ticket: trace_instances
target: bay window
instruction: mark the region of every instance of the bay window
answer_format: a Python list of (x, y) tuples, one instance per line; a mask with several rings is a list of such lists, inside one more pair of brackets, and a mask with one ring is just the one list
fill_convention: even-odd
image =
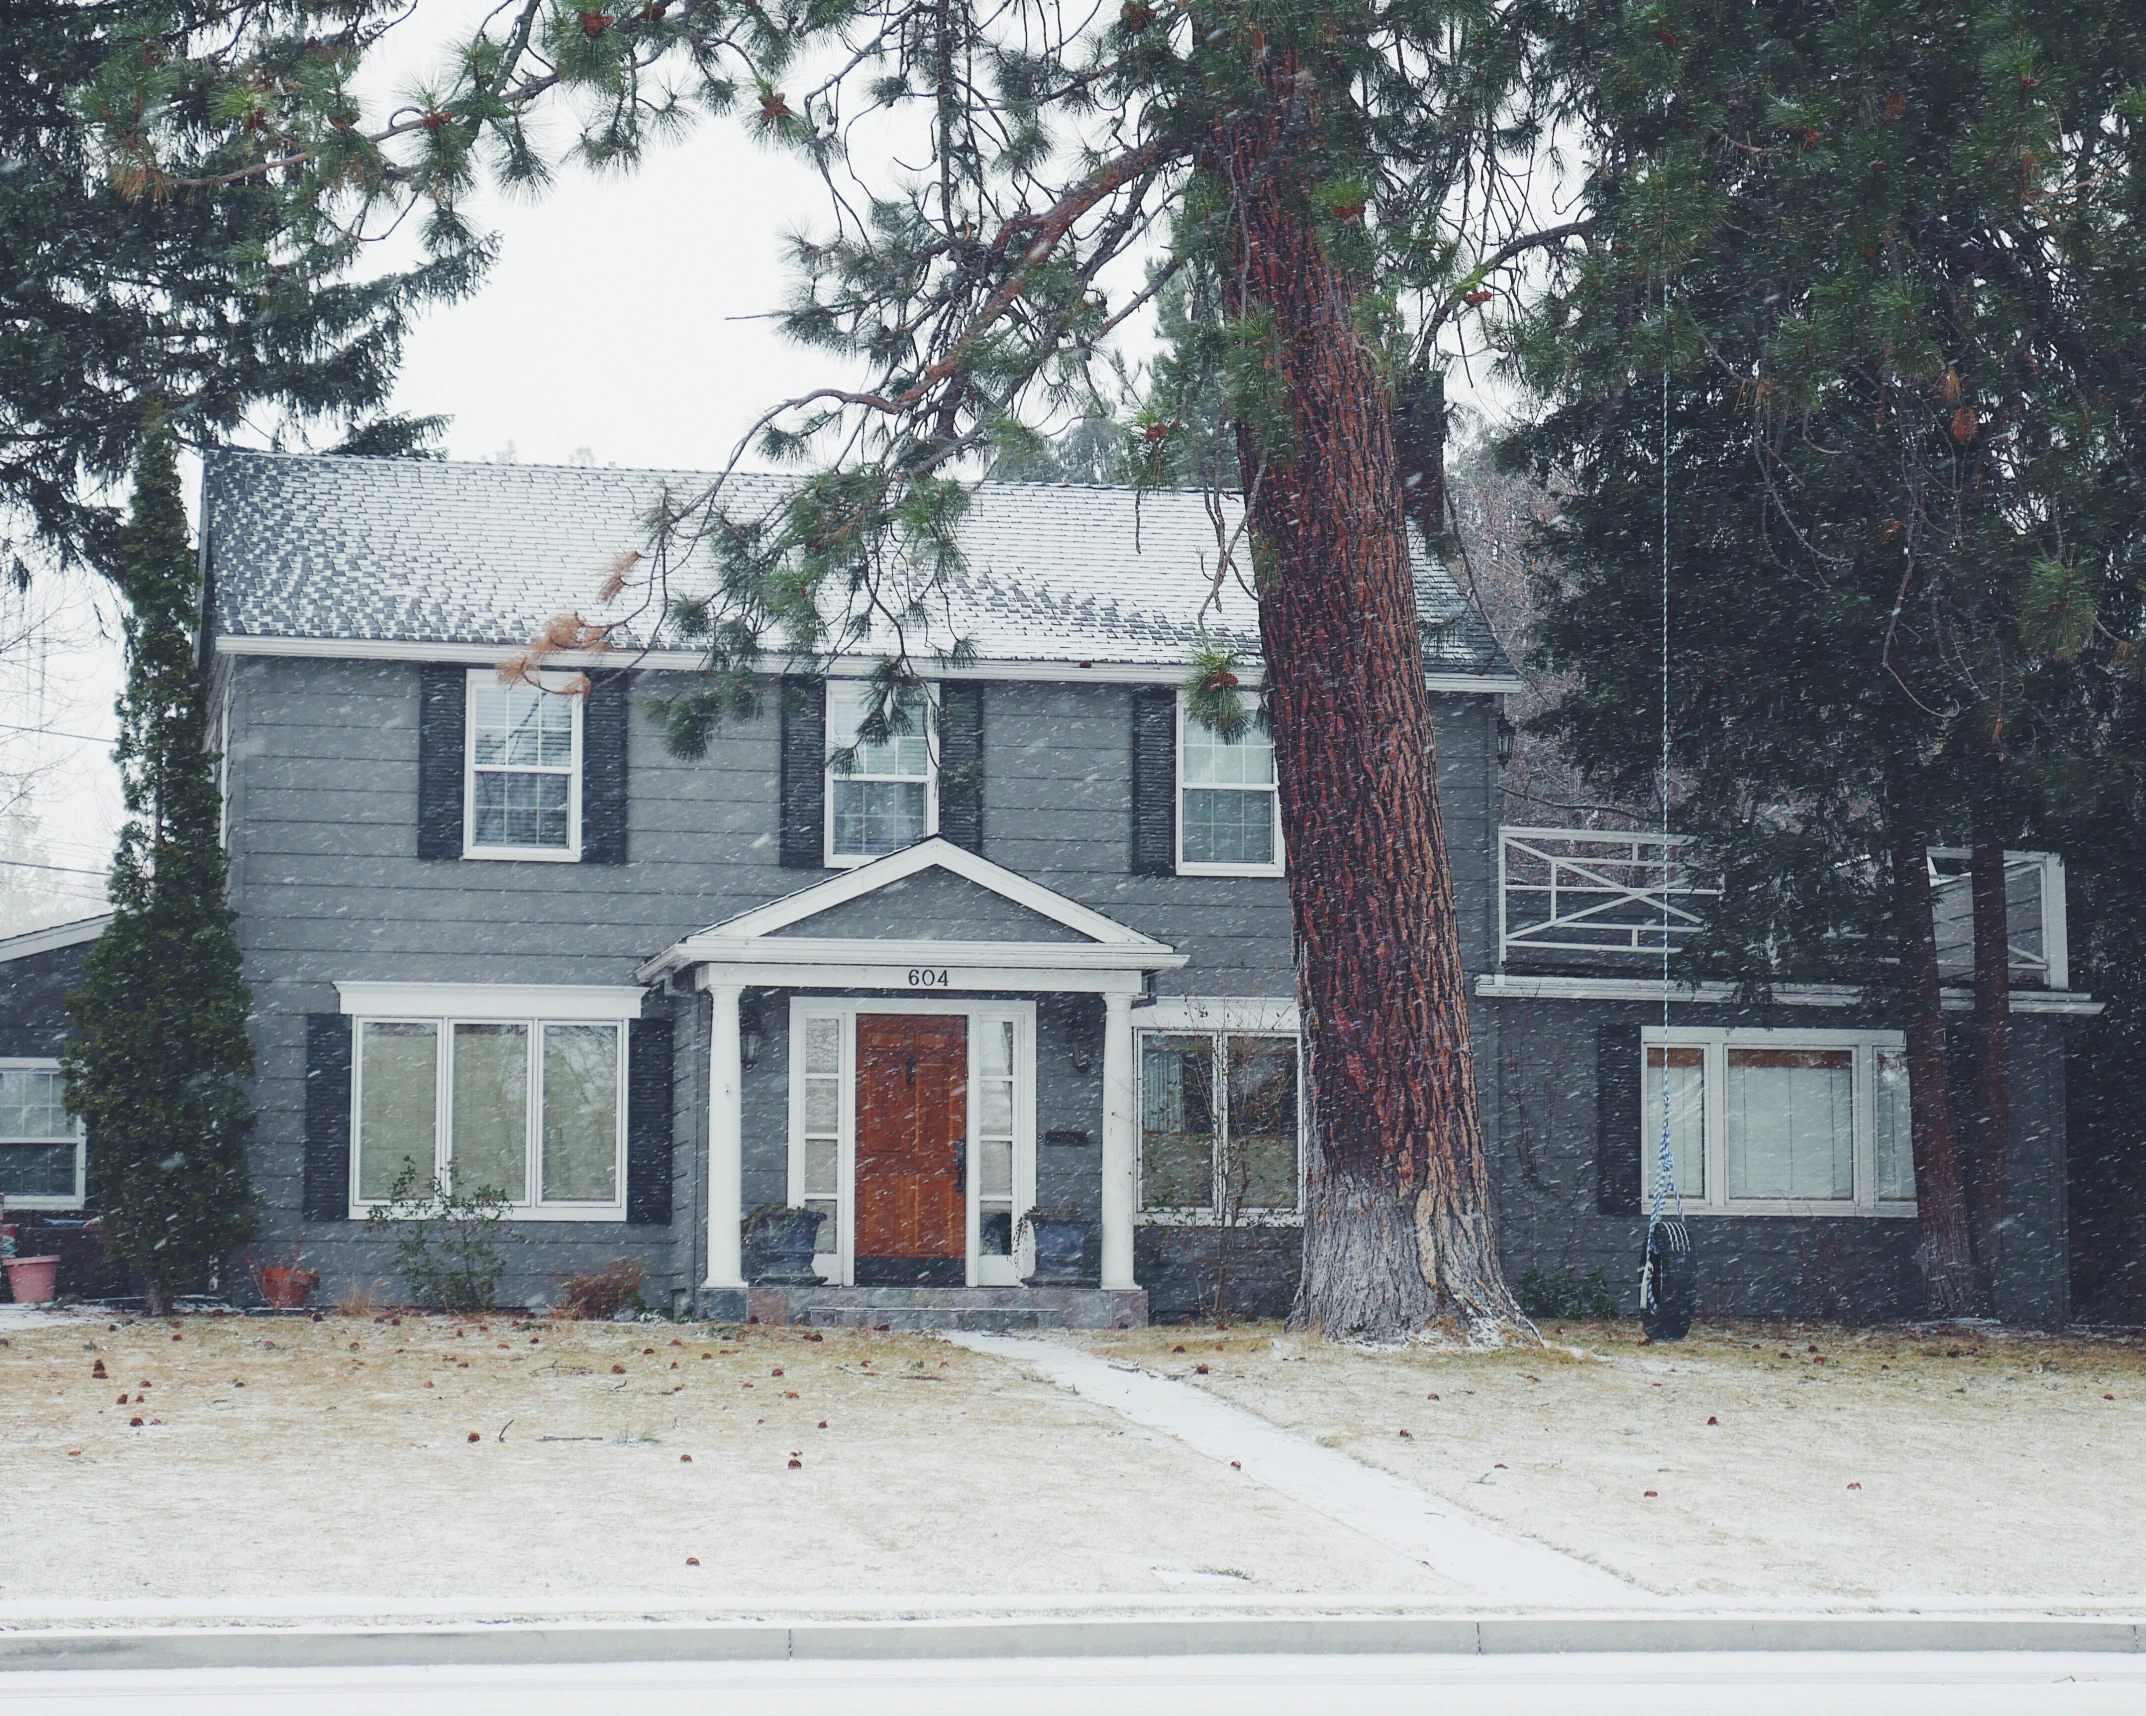
[(1913, 1215), (1914, 1194), (1905, 1061), (1898, 1033), (1675, 1028), (1648, 1030), (1644, 1035), (1640, 1127), (1643, 1196), (1651, 1200), (1666, 1117), (1676, 1191), (1688, 1211), (1700, 1213)]

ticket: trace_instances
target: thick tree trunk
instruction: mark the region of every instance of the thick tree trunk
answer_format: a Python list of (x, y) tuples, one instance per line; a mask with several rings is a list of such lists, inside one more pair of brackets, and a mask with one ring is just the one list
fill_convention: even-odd
[(1941, 1317), (1980, 1315), (1983, 1307), (1977, 1288), (1941, 1009), (1941, 991), (1926, 843), (1910, 836), (1899, 841), (1893, 856), (1906, 995), (1905, 1043), (1910, 1085), (1911, 1135), (1919, 1229), (1919, 1256), (1930, 1314)]
[(2003, 836), (1995, 827), (1978, 825), (1974, 832), (1970, 864), (1974, 961), (1975, 1097), (1971, 1131), (1972, 1159), (1968, 1188), (1978, 1278), (1984, 1302), (1995, 1309), (2001, 1272), (2009, 1125), (2009, 942)]
[(1271, 366), (1287, 429), (1240, 424), (1239, 452), (1261, 576), (1260, 616), (1297, 946), (1311, 1125), (1303, 1272), (1294, 1322), (1333, 1337), (1393, 1339), (1438, 1322), (1473, 1339), (1525, 1324), (1504, 1282), (1494, 1240), (1455, 911), (1439, 816), (1432, 734), (1397, 470), (1392, 401), (1373, 355), (1351, 321), (1355, 289), (1325, 253), (1288, 160), (1292, 142), (1317, 125), (1316, 96), (1289, 55), (1270, 51), (1259, 68), (1270, 98), (1223, 121), (1205, 164), (1229, 189), (1235, 250), (1223, 282), (1232, 316), (1272, 316)]

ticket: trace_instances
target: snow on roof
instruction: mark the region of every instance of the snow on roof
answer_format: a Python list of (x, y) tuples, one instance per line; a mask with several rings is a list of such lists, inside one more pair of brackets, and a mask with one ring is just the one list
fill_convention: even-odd
[[(644, 512), (665, 486), (684, 497), (710, 483), (709, 473), (218, 451), (205, 456), (203, 514), (214, 581), (214, 626), (224, 636), (514, 646), (566, 611), (603, 623), (597, 589), (619, 556), (645, 544)], [(982, 660), (1180, 665), (1202, 639), (1257, 654), (1255, 602), (1235, 576), (1210, 604), (1218, 555), (1215, 527), (1201, 495), (1055, 484), (995, 483), (977, 489), (959, 535), (966, 564), (945, 595), (947, 638), (967, 637)], [(1436, 559), (1418, 557), (1415, 579), (1429, 671), (1504, 677), (1512, 672), (1486, 627)], [(730, 505), (749, 514), (777, 500), (791, 478), (744, 474), (729, 479)]]

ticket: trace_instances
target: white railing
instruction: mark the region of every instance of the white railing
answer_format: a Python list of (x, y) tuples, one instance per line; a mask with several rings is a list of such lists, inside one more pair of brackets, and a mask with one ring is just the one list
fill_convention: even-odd
[[(1660, 955), (1665, 945), (1673, 952), (1702, 925), (1706, 903), (1722, 891), (1683, 862), (1681, 838), (1657, 834), (1519, 827), (1501, 828), (1499, 842), (1499, 941), (1501, 966), (1515, 954)], [(2006, 852), (2010, 970), (2015, 981), (2056, 991), (2069, 988), (2064, 867), (2055, 853)], [(1930, 854), (1940, 972), (1952, 983), (1970, 982), (1974, 955), (1967, 850), (1937, 847)]]
[(1535, 828), (1501, 828), (1499, 841), (1500, 963), (1513, 951), (1640, 954), (1673, 950), (1702, 925), (1700, 903), (1721, 893), (1689, 873), (1681, 857), (1682, 840), (1657, 834)]

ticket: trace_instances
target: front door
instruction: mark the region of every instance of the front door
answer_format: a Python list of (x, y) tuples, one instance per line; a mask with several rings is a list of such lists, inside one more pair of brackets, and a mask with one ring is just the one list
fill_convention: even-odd
[(967, 1018), (960, 1015), (860, 1014), (857, 1019), (855, 1282), (860, 1285), (963, 1286), (966, 1278)]

